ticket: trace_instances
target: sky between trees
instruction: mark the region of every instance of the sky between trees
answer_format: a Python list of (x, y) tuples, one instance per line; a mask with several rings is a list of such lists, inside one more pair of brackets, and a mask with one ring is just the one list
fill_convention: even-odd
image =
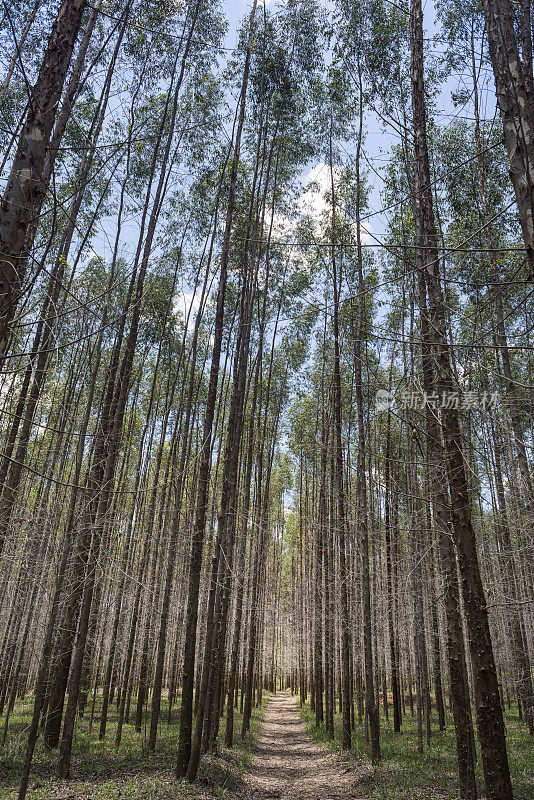
[(0, 706), (3, 746), (21, 776), (17, 797), (24, 799), (35, 767), (66, 779), (84, 768), (84, 747), (124, 747), (124, 739), (157, 754), (169, 737), (174, 779), (195, 781), (204, 755), (245, 739), (265, 693), (290, 686), (316, 729), (349, 752), (362, 732), (371, 769), (380, 770), (384, 738), (413, 728), (412, 742), (422, 758), (447, 726), (453, 731), (458, 797), (509, 800), (529, 793), (507, 731), (516, 724), (521, 743), (534, 734), (534, 693), (532, 684), (534, 503), (533, 462), (534, 91), (530, 3), (493, 0), (428, 4), (365, 0), (238, 2), (120, 0), (41, 0), (2, 8), (1, 102), (3, 199), (0, 211)]

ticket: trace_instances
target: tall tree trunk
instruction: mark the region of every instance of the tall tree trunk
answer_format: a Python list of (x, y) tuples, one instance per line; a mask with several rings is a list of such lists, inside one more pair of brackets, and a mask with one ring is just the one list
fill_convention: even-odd
[[(342, 717), (342, 749), (351, 749), (350, 698), (350, 685), (348, 590), (347, 585), (348, 573), (346, 563), (346, 534), (347, 526), (345, 512), (344, 474), (343, 465), (341, 377), (340, 366), (339, 320), (339, 291), (336, 252), (337, 245), (336, 236), (336, 208), (334, 178), (332, 158), (332, 132), (330, 129), (330, 175), (332, 206), (332, 260), (334, 360), (333, 382), (335, 471), (338, 531), (339, 557), (341, 648)], [(362, 540), (362, 548), (369, 544)], [(367, 609), (364, 608), (364, 624)], [(370, 625), (370, 606), (369, 608), (369, 627)], [(360, 513), (364, 513), (364, 509), (360, 508)]]
[(526, 256), (529, 269), (529, 278), (534, 281), (534, 97), (532, 79), (532, 34), (529, 6), (525, 1), (522, 14), (523, 54), (522, 60), (515, 23), (515, 11), (510, 0), (483, 0), (490, 56), (494, 75), (497, 101), (503, 123), (504, 141), (509, 158), (510, 176), (514, 188), (519, 217), (526, 249)]
[(186, 776), (194, 781), (198, 769), (204, 708), (198, 707), (194, 743), (192, 742), (193, 696), (199, 591), (207, 507), (211, 453), (212, 432), (215, 409), (223, 331), (223, 322), (230, 243), (233, 221), (241, 139), (245, 116), (245, 105), (250, 64), (253, 27), (257, 0), (254, 1), (250, 17), (247, 47), (239, 105), (237, 126), (234, 143), (223, 244), (221, 253), (213, 349), (204, 423), (197, 491), (195, 519), (190, 560), (190, 572), (188, 592), (180, 722), (180, 731), (177, 762), (175, 774), (178, 778)]
[(58, 105), (85, 8), (85, 0), (63, 0), (50, 34), (40, 70), (29, 100), (29, 107), (8, 181), (0, 206), (0, 356), (4, 352), (17, 305), (22, 293), (28, 255), (32, 246), (42, 205), (48, 188), (48, 182), (45, 177), (45, 164), (47, 156), (53, 159), (55, 154), (48, 151), (51, 136)]
[[(451, 498), (455, 542), (458, 552), (475, 683), (477, 714), (486, 789), (489, 800), (511, 800), (513, 796), (506, 747), (504, 725), (484, 591), (481, 579), (471, 512), (469, 489), (464, 460), (458, 408), (446, 408), (440, 409)], [(446, 332), (444, 303), (439, 274), (439, 256), (433, 210), (430, 169), (426, 133), (426, 115), (423, 56), (423, 32), (421, 0), (412, 0), (410, 29), (412, 54), (411, 67), (412, 96), (415, 142), (415, 196), (417, 245), (425, 255), (425, 276), (429, 300), (430, 320), (430, 340), (437, 377), (436, 386), (439, 394), (449, 396), (455, 389)]]
[(364, 328), (365, 290), (363, 272), (363, 258), (361, 236), (361, 209), (362, 197), (361, 192), (360, 159), (363, 129), (363, 93), (361, 68), (358, 63), (360, 108), (356, 168), (356, 227), (357, 249), (358, 291), (358, 311), (354, 351), (355, 384), (358, 424), (358, 518), (359, 538), (362, 550), (362, 586), (364, 641), (364, 658), (366, 711), (369, 727), (371, 746), (371, 758), (374, 764), (381, 760), (379, 710), (374, 688), (373, 669), (371, 599), (367, 498), (366, 465), (366, 435), (364, 413), (362, 363), (362, 340)]
[(385, 457), (385, 529), (386, 551), (386, 576), (389, 638), (389, 645), (391, 669), (391, 679), (393, 706), (393, 730), (400, 733), (402, 721), (402, 713), (400, 697), (400, 689), (398, 655), (398, 648), (395, 631), (394, 597), (391, 538), (392, 531), (396, 532), (391, 517), (391, 500), (394, 490), (391, 485), (391, 411), (388, 410)]

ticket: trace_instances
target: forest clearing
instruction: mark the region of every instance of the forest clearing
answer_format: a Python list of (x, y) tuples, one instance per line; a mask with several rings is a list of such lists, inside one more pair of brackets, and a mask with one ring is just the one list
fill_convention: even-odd
[(14, 0), (0, 9), (1, 202), (0, 207), (0, 797), (12, 800), (152, 800), (232, 798), (246, 800), (532, 800), (534, 792), (534, 86), (532, 0), (248, 0)]

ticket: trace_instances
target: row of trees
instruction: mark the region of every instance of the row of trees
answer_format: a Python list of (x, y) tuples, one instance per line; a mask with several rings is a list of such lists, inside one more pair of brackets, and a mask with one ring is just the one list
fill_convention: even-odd
[[(380, 703), (398, 731), (415, 687), (419, 747), (430, 739), (433, 704), (442, 729), (450, 705), (456, 736), (461, 797), (476, 798), (473, 707), (488, 798), (512, 798), (502, 707), (514, 697), (531, 735), (534, 731), (532, 675), (532, 552), (533, 542), (531, 309), (527, 281), (533, 269), (532, 39), (529, 4), (485, 3), (484, 12), (465, 3), (441, 9), (449, 70), (467, 70), (469, 91), (455, 98), (467, 118), (441, 128), (432, 118), (445, 58), (428, 65), (420, 0), (407, 9), (380, 2), (287, 2), (271, 12), (255, 0), (226, 59), (224, 15), (206, 0), (161, 3), (63, 1), (59, 7), (44, 1), (4, 10), (3, 34), (13, 55), (1, 91), (6, 186), (0, 213), (0, 338), (2, 342), (0, 544), (2, 599), (0, 622), (0, 706), (6, 745), (15, 703), (29, 694), (32, 700), (19, 798), (24, 799), (39, 736), (47, 748), (59, 748), (57, 775), (69, 776), (77, 719), (120, 746), (125, 725), (148, 726), (147, 749), (156, 750), (162, 718), (180, 718), (175, 775), (195, 780), (202, 752), (216, 748), (223, 719), (225, 744), (245, 734), (263, 689), (290, 682), (332, 736), (339, 708), (345, 749), (357, 722), (367, 725), (372, 761), (380, 761)], [(390, 211), (383, 235), (373, 233), (366, 124), (390, 125), (399, 136), (386, 169), (382, 202)], [(479, 72), (491, 65), (510, 164), (508, 177), (500, 138), (479, 111), (488, 94)], [(303, 195), (298, 177), (313, 162), (316, 180)], [(398, 396), (383, 411), (373, 400), (378, 388)]]

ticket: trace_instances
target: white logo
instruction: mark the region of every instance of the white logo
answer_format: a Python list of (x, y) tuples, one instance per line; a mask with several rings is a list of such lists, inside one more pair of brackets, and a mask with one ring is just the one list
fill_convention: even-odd
[(384, 389), (380, 389), (376, 392), (375, 401), (375, 407), (377, 411), (384, 411), (393, 408), (394, 404), (394, 395), (389, 391)]

